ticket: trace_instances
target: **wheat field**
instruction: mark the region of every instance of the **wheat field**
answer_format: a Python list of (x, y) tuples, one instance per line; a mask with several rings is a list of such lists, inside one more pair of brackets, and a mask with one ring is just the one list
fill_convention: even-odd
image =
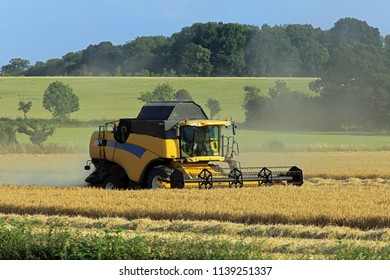
[(372, 180), (363, 184), (358, 178), (343, 184), (338, 182), (319, 180), (315, 182), (307, 182), (303, 187), (283, 186), (261, 187), (248, 187), (240, 189), (216, 188), (209, 190), (188, 189), (178, 190), (169, 190), (109, 191), (93, 188), (48, 188), (33, 186), (8, 186), (0, 187), (1, 207), (3, 213), (59, 215), (73, 216), (78, 215), (94, 218), (111, 217), (119, 217), (128, 219), (149, 218), (155, 220), (169, 219), (174, 220), (198, 220), (202, 221), (213, 220), (250, 224), (292, 224), (321, 226), (332, 225), (345, 226), (366, 229), (390, 227), (390, 188), (380, 180)]
[(83, 171), (83, 165), (88, 156), (84, 154), (32, 155), (20, 154), (16, 155), (10, 154), (3, 155), (0, 164), (0, 174), (3, 181), (0, 181), (0, 208), (2, 213), (61, 215), (79, 215), (96, 218), (109, 217), (121, 217), (129, 219), (146, 218), (157, 220), (167, 219), (210, 220), (255, 224), (260, 223), (271, 223), (317, 225), (336, 225), (363, 228), (388, 227), (390, 216), (390, 180), (387, 175), (390, 166), (390, 152), (327, 152), (323, 153), (262, 153), (263, 157), (249, 153), (240, 154), (242, 166), (252, 166), (297, 165), (304, 171), (304, 185), (300, 187), (287, 186), (257, 187), (245, 187), (241, 189), (215, 188), (208, 190), (187, 189), (179, 190), (159, 190), (155, 192), (149, 190), (108, 192), (103, 189), (85, 187), (84, 178), (90, 173)]
[[(37, 258), (91, 259), (98, 258), (121, 259), (138, 258), (181, 259), (385, 259), (390, 259), (390, 181), (388, 175), (390, 152), (355, 152), (271, 153), (241, 153), (240, 158), (243, 165), (288, 165), (295, 164), (304, 170), (305, 183), (300, 187), (280, 185), (259, 187), (198, 189), (166, 190), (109, 191), (84, 185), (83, 180), (87, 175), (82, 167), (88, 157), (84, 154), (33, 155), (21, 154), (2, 154), (0, 164), (0, 223), (0, 239), (18, 241), (0, 242), (0, 258), (22, 259)], [(50, 251), (52, 247), (67, 250), (56, 255), (33, 256), (29, 255), (14, 255), (21, 250), (10, 245), (26, 248), (47, 246), (44, 252)], [(84, 255), (80, 252), (85, 244), (93, 243)], [(132, 242), (139, 244), (128, 249)], [(8, 256), (3, 257), (2, 252), (9, 252)], [(69, 246), (75, 249), (69, 254)], [(111, 249), (117, 245), (117, 251)]]

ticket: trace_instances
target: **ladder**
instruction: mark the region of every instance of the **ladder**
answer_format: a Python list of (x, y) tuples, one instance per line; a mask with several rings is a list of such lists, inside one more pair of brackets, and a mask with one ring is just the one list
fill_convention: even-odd
[(99, 157), (101, 160), (105, 160), (106, 158), (105, 149), (106, 143), (107, 145), (107, 141), (105, 138), (105, 132), (106, 130), (104, 125), (100, 125), (99, 128), (98, 139), (99, 153)]

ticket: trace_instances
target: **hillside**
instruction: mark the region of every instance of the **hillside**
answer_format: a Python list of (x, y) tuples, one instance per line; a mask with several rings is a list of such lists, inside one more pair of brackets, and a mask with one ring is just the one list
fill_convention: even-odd
[(34, 118), (51, 118), (51, 114), (42, 108), (42, 99), (44, 91), (51, 82), (58, 80), (71, 86), (80, 99), (80, 111), (71, 115), (71, 119), (86, 120), (110, 120), (122, 117), (135, 117), (143, 103), (137, 99), (142, 92), (151, 90), (161, 83), (168, 83), (176, 90), (187, 89), (196, 102), (204, 106), (208, 98), (214, 98), (220, 101), (222, 110), (218, 117), (223, 118), (231, 118), (238, 122), (242, 122), (246, 119), (242, 108), (244, 93), (243, 87), (248, 85), (260, 87), (261, 93), (266, 94), (278, 79), (284, 80), (292, 90), (296, 90), (311, 94), (307, 84), (314, 78), (189, 78), (167, 77), (42, 77), (1, 77), (0, 82), (0, 117), (7, 117), (14, 118), (24, 116), (21, 112), (17, 110), (20, 97), (33, 103), (32, 109), (27, 117)]

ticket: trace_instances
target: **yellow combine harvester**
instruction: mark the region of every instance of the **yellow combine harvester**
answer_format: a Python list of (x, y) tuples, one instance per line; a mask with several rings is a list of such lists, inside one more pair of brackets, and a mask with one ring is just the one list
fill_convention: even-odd
[(282, 182), (299, 186), (303, 184), (303, 178), (302, 171), (296, 167), (248, 167), (242, 168), (238, 162), (233, 160), (233, 156), (238, 154), (238, 145), (233, 136), (224, 136), (221, 131), (226, 128), (232, 129), (234, 136), (236, 129), (234, 121), (209, 120), (201, 107), (192, 101), (183, 101), (179, 102), (169, 102), (149, 103), (142, 108), (137, 118), (127, 119), (121, 119), (117, 122), (107, 123), (92, 134), (90, 142), (90, 158), (84, 169), (89, 170), (92, 163), (95, 168), (94, 172), (87, 177), (85, 181), (93, 185), (100, 185), (107, 189), (170, 188), (180, 188), (189, 187), (210, 188), (216, 185), (222, 185), (232, 187), (241, 187), (245, 184), (258, 185)]

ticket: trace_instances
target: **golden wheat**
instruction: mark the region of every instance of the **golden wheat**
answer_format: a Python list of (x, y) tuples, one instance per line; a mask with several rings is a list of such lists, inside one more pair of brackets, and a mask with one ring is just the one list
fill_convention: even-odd
[(240, 189), (218, 188), (207, 190), (190, 189), (172, 190), (110, 191), (93, 188), (61, 188), (6, 186), (0, 187), (0, 208), (2, 213), (31, 214), (62, 215), (94, 217), (122, 217), (127, 219), (150, 218), (156, 220), (172, 219), (177, 220), (214, 220), (253, 224), (263, 223), (268, 224), (280, 223), (285, 224), (320, 225), (335, 225), (362, 228), (390, 227), (390, 186), (378, 180), (365, 180), (355, 179), (342, 183), (330, 180), (329, 184), (318, 186), (318, 182), (307, 182), (303, 187), (285, 186), (259, 187), (249, 187)]

